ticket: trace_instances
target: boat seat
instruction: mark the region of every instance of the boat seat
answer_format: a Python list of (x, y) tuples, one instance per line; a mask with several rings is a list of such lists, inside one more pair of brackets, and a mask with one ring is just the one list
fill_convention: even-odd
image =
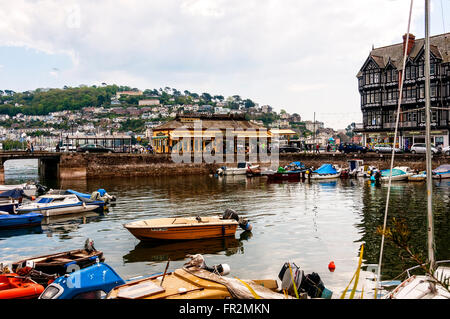
[(68, 262), (72, 262), (73, 260), (74, 259), (65, 258), (59, 257), (61, 258), (55, 258), (50, 262), (53, 263)]

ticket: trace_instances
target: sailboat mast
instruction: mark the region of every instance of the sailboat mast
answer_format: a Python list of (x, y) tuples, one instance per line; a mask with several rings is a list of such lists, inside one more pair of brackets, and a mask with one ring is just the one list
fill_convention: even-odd
[(429, 31), (429, 0), (425, 0), (425, 73), (425, 108), (426, 130), (426, 168), (427, 190), (427, 222), (428, 226), (427, 229), (428, 257), (430, 265), (430, 269), (434, 269), (435, 258), (434, 255), (434, 224), (432, 210), (432, 174), (431, 149), (430, 114), (430, 54)]

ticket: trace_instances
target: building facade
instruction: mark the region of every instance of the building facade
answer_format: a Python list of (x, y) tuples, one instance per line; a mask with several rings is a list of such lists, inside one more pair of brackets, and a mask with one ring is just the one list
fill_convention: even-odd
[[(408, 149), (415, 143), (425, 143), (425, 110), (424, 39), (416, 39), (411, 33), (406, 48), (406, 35), (403, 36), (403, 42), (385, 47), (373, 48), (357, 75), (361, 108), (363, 119), (362, 127), (354, 131), (362, 133), (362, 144), (370, 147), (378, 143), (393, 143), (397, 112), (399, 93), (399, 84), (401, 79), (404, 49), (406, 50), (407, 56), (398, 131), (398, 139), (394, 144), (404, 149)], [(430, 75), (431, 125), (432, 144), (444, 147), (449, 145), (449, 139), (450, 121), (449, 117), (450, 99), (450, 32), (430, 37)]]

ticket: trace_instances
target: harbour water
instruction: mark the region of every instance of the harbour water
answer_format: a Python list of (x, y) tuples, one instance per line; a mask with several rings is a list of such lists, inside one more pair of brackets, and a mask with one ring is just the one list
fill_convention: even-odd
[[(176, 269), (187, 261), (185, 254), (203, 253), (208, 264), (228, 263), (231, 267), (231, 275), (240, 278), (275, 278), (285, 261), (293, 261), (307, 273), (316, 272), (320, 275), (325, 285), (335, 293), (335, 298), (349, 282), (357, 267), (360, 245), (364, 244), (364, 264), (377, 264), (381, 239), (375, 229), (383, 223), (387, 185), (376, 186), (363, 179), (283, 183), (268, 183), (265, 177), (248, 178), (240, 176), (218, 178), (211, 176), (179, 176), (175, 177), (98, 179), (85, 182), (67, 182), (61, 185), (55, 180), (39, 181), (36, 160), (12, 160), (5, 163), (5, 174), (6, 184), (35, 180), (53, 188), (73, 189), (84, 192), (91, 192), (100, 188), (106, 189), (109, 194), (117, 196), (117, 202), (104, 214), (71, 215), (44, 219), (42, 226), (29, 229), (0, 231), (0, 262), (9, 263), (25, 257), (81, 248), (86, 238), (92, 238), (97, 249), (103, 251), (106, 260), (122, 277), (127, 278), (164, 271), (168, 258), (170, 258), (169, 270)], [(141, 219), (164, 217), (221, 215), (227, 208), (235, 209), (239, 215), (248, 219), (253, 226), (251, 234), (238, 229), (235, 237), (174, 243), (155, 244), (140, 242), (123, 227), (125, 223)], [(411, 232), (411, 245), (426, 257), (426, 187), (424, 183), (392, 182), (389, 221), (393, 217), (405, 219)], [(450, 259), (450, 180), (435, 182), (433, 191), (437, 259)], [(399, 250), (386, 242), (382, 274), (384, 280), (394, 277), (413, 264), (401, 258)], [(327, 268), (330, 261), (334, 261), (337, 269), (332, 273)]]

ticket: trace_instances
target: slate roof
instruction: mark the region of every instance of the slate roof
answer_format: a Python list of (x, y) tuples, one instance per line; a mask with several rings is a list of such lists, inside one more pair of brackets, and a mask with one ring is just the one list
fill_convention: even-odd
[[(388, 63), (389, 59), (398, 70), (402, 70), (403, 54), (403, 42), (401, 42), (396, 44), (372, 49), (369, 55), (377, 63), (380, 68), (384, 68)], [(442, 63), (450, 63), (450, 33), (439, 34), (441, 35), (430, 36), (430, 52), (436, 57), (442, 60)], [(424, 46), (424, 38), (416, 39), (409, 55), (410, 60), (416, 58)], [(357, 75), (357, 76), (361, 76), (361, 69)]]

